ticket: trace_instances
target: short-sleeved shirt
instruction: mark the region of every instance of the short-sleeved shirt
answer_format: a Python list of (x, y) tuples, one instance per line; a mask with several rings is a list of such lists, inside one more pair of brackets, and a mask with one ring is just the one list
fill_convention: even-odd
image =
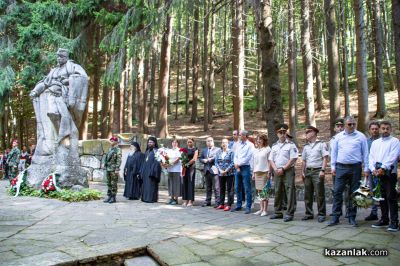
[(323, 156), (324, 157), (329, 155), (329, 153), (328, 148), (325, 142), (319, 141), (321, 140), (317, 140), (313, 143), (307, 143), (304, 147), (302, 154), (302, 158), (306, 163), (306, 168), (317, 168), (322, 167)]
[(298, 150), (295, 144), (289, 140), (285, 140), (283, 143), (279, 141), (272, 145), (271, 151), (269, 156), (269, 160), (274, 162), (277, 168), (279, 168), (285, 166), (289, 160), (293, 159), (298, 158)]

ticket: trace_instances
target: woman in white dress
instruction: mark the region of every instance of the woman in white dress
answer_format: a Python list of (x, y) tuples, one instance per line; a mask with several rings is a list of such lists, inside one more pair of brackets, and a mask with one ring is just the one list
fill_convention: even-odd
[[(268, 180), (270, 171), (269, 167), (268, 159), (271, 149), (268, 145), (268, 138), (266, 134), (262, 134), (257, 137), (257, 147), (254, 151), (252, 163), (253, 175), (252, 177), (255, 182), (255, 187), (258, 194), (262, 191)], [(260, 204), (260, 210), (255, 213), (255, 215), (267, 216), (268, 199), (261, 199)]]

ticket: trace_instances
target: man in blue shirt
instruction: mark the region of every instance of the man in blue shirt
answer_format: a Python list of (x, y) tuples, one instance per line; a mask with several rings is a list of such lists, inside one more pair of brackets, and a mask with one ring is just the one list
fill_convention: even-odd
[(236, 170), (235, 177), (235, 190), (237, 195), (237, 199), (236, 208), (230, 211), (238, 211), (242, 209), (242, 186), (244, 186), (246, 197), (246, 209), (245, 214), (250, 214), (251, 212), (252, 201), (251, 172), (250, 165), (253, 155), (254, 148), (254, 144), (248, 140), (248, 132), (242, 129), (239, 133), (239, 143), (234, 153), (234, 166)]
[[(356, 123), (354, 117), (346, 117), (344, 121), (345, 123), (345, 130), (337, 135), (332, 143), (331, 158), (331, 163), (332, 175), (336, 175), (334, 187), (333, 215), (331, 220), (328, 225), (333, 226), (338, 224), (341, 213), (341, 208), (343, 200), (343, 192), (346, 182), (350, 181), (350, 192), (355, 191), (359, 186), (360, 179), (362, 174), (362, 164), (364, 164), (364, 176), (368, 177), (369, 173), (368, 164), (368, 147), (367, 140), (364, 134), (356, 130)], [(353, 226), (357, 226), (356, 218), (357, 207), (355, 207), (350, 200), (348, 209), (349, 223)]]

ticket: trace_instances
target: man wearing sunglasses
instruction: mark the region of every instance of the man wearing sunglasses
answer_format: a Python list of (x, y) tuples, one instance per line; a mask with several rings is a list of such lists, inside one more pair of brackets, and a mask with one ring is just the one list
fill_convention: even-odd
[[(358, 188), (362, 173), (362, 166), (364, 166), (364, 177), (368, 177), (369, 173), (368, 164), (368, 147), (367, 140), (364, 134), (356, 130), (355, 118), (349, 116), (344, 119), (345, 129), (344, 131), (338, 134), (332, 144), (331, 155), (331, 165), (332, 175), (336, 175), (334, 187), (333, 215), (328, 225), (333, 226), (338, 224), (342, 206), (343, 198), (343, 192), (347, 181), (350, 182), (350, 191), (354, 191)], [(348, 207), (349, 224), (355, 227), (358, 226), (356, 220), (357, 207), (355, 207), (350, 200)]]
[(268, 160), (269, 160), (270, 165), (274, 172), (275, 188), (276, 189), (274, 206), (275, 210), (275, 214), (270, 219), (283, 219), (283, 208), (284, 196), (286, 192), (288, 201), (286, 214), (284, 220), (284, 222), (292, 221), (296, 207), (295, 171), (294, 169), (294, 165), (298, 157), (298, 150), (295, 144), (287, 138), (288, 125), (284, 124), (280, 124), (276, 129), (278, 140), (272, 147)]

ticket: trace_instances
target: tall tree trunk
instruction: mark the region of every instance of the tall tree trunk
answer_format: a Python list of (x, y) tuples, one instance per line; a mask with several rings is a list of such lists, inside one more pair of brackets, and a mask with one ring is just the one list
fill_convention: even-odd
[(204, 14), (203, 41), (202, 62), (202, 83), (204, 102), (203, 106), (204, 112), (204, 120), (203, 129), (204, 131), (208, 131), (208, 112), (209, 92), (209, 88), (207, 71), (208, 53), (208, 44), (209, 22), (209, 15), (208, 0), (204, 0)]
[[(227, 36), (226, 38), (227, 32), (227, 15), (228, 11), (227, 7), (224, 11), (224, 15), (223, 34), (223, 65), (227, 59), (226, 60), (227, 46)], [(223, 67), (222, 72), (222, 78), (221, 76), (222, 82), (222, 110), (225, 111), (226, 109), (225, 103), (226, 89), (226, 79), (227, 81), (226, 75), (227, 71), (226, 70), (227, 67)]]
[(234, 57), (235, 57), (235, 63), (233, 63), (233, 76), (236, 76), (232, 83), (236, 83), (233, 87), (233, 106), (234, 128), (240, 130), (244, 129), (244, 110), (243, 105), (244, 83), (244, 57), (245, 53), (244, 48), (244, 34), (243, 13), (244, 9), (243, 4), (243, 0), (235, 0), (235, 15), (233, 20), (235, 37), (232, 37)]
[(121, 100), (120, 94), (121, 96), (121, 90), (119, 82), (114, 85), (114, 93), (112, 99), (114, 101), (110, 102), (113, 104), (113, 123), (111, 123), (112, 127), (111, 130), (113, 135), (114, 134), (120, 133), (120, 127), (121, 129), (120, 120), (120, 115), (121, 103), (120, 98)]
[(118, 132), (126, 132), (127, 126), (125, 122), (125, 116), (127, 108), (126, 109), (127, 104), (125, 100), (127, 95), (127, 90), (128, 82), (126, 72), (127, 72), (126, 67), (125, 69), (122, 73), (122, 75), (120, 85), (120, 113), (119, 117), (120, 121), (119, 120), (120, 127), (120, 131)]
[[(159, 115), (159, 119), (157, 120), (156, 131), (156, 136), (161, 138), (165, 138), (169, 135), (168, 130), (167, 100), (168, 88), (168, 83), (170, 72), (171, 49), (172, 33), (173, 18), (168, 14), (166, 18), (165, 26), (163, 35), (162, 39), (161, 54), (160, 70), (159, 95), (159, 107), (160, 111), (158, 115)], [(170, 2), (172, 0), (165, 0), (166, 2)]]
[(312, 1), (310, 10), (311, 28), (311, 38), (310, 42), (312, 51), (313, 65), (313, 74), (315, 78), (316, 82), (315, 81), (316, 87), (315, 85), (316, 91), (316, 99), (317, 103), (316, 106), (316, 110), (319, 111), (325, 109), (324, 102), (324, 97), (322, 91), (323, 86), (321, 76), (321, 69), (320, 62), (321, 58), (320, 54), (321, 46), (320, 41), (321, 43), (320, 32), (319, 27), (321, 22), (318, 15), (317, 18), (317, 4)]
[(181, 52), (181, 17), (178, 17), (178, 26), (177, 45), (177, 51), (178, 55), (177, 60), (177, 68), (176, 73), (177, 71), (176, 84), (175, 111), (175, 120), (179, 119), (178, 118), (179, 97), (180, 79), (180, 72)]
[(356, 35), (356, 43), (357, 47), (356, 56), (357, 63), (356, 68), (357, 83), (358, 101), (358, 129), (362, 132), (367, 132), (367, 124), (369, 119), (368, 108), (368, 81), (366, 59), (366, 47), (365, 32), (364, 15), (363, 0), (353, 0), (353, 4), (355, 17)]
[[(396, 66), (396, 82), (398, 94), (398, 103), (400, 103), (400, 1), (398, 0), (392, 0), (392, 15), (393, 29), (395, 52), (394, 51)], [(400, 123), (400, 105), (398, 105), (399, 119), (399, 125)]]
[(144, 99), (144, 53), (145, 52), (141, 51), (139, 53), (138, 66), (137, 87), (138, 117), (138, 132), (141, 133), (145, 133), (143, 132), (144, 124), (144, 108), (145, 104)]
[(296, 134), (297, 128), (297, 90), (296, 81), (297, 77), (296, 68), (296, 63), (295, 65), (296, 57), (295, 29), (294, 20), (294, 5), (293, 0), (288, 0), (288, 61), (287, 59), (288, 65), (288, 74), (289, 96), (289, 126), (291, 131), (294, 138), (294, 142), (297, 142)]
[(199, 39), (199, 8), (200, 3), (199, 0), (194, 0), (194, 13), (193, 40), (193, 48), (192, 71), (192, 104), (191, 123), (195, 123), (197, 119), (198, 113), (198, 93), (197, 91), (199, 74), (198, 71), (199, 65), (198, 61)]
[(375, 50), (376, 72), (377, 96), (377, 106), (376, 117), (380, 118), (384, 117), (386, 112), (385, 103), (385, 89), (384, 85), (383, 64), (383, 35), (381, 18), (380, 5), (380, 0), (374, 0), (372, 4), (372, 8), (374, 29), (373, 33), (375, 34)]
[(266, 101), (265, 114), (268, 132), (268, 136), (270, 143), (274, 143), (277, 139), (275, 132), (275, 127), (279, 124), (283, 122), (283, 112), (281, 92), (279, 77), (279, 66), (276, 59), (275, 50), (276, 43), (272, 33), (272, 19), (271, 0), (265, 0), (261, 2), (261, 0), (254, 0), (254, 10), (256, 14), (256, 20), (260, 35), (260, 43), (262, 59), (262, 65), (261, 67)]
[(102, 102), (101, 107), (102, 105), (101, 114), (101, 122), (100, 124), (102, 125), (101, 130), (101, 138), (107, 138), (109, 130), (108, 129), (110, 124), (109, 123), (108, 118), (112, 116), (109, 114), (110, 106), (110, 91), (108, 86), (103, 86), (102, 97)]
[(301, 39), (302, 41), (302, 50), (304, 78), (304, 99), (306, 119), (306, 124), (309, 125), (315, 126), (315, 110), (314, 105), (313, 82), (312, 55), (311, 51), (310, 38), (310, 5), (309, 0), (302, 0), (301, 3), (302, 25), (301, 29), (302, 29)]
[(326, 33), (327, 43), (328, 69), (329, 75), (329, 89), (330, 111), (330, 125), (331, 135), (335, 134), (334, 133), (334, 127), (335, 121), (340, 115), (340, 100), (338, 96), (339, 92), (339, 61), (337, 45), (336, 38), (336, 25), (335, 4), (335, 0), (324, 0), (324, 8), (326, 21), (326, 25), (327, 35)]
[(348, 63), (347, 56), (348, 52), (347, 51), (347, 32), (346, 28), (347, 22), (347, 3), (346, 3), (342, 1), (339, 2), (340, 10), (340, 19), (341, 29), (340, 34), (341, 32), (342, 48), (342, 62), (341, 60), (342, 66), (342, 77), (343, 81), (342, 85), (344, 94), (345, 110), (345, 116), (349, 116), (350, 114), (350, 107), (349, 100), (350, 102), (349, 93), (350, 95), (349, 90), (348, 71), (347, 64)]
[[(143, 122), (143, 126), (142, 131), (145, 135), (149, 133), (149, 127), (148, 129), (149, 121), (149, 116), (148, 95), (148, 90), (150, 83), (150, 78), (151, 80), (150, 73), (150, 61), (147, 54), (146, 56), (145, 54), (144, 68), (143, 89), (143, 113), (141, 114)], [(150, 100), (153, 101), (153, 98)]]
[(383, 17), (382, 15), (383, 21), (383, 25), (386, 25), (383, 27), (384, 31), (384, 39), (383, 43), (384, 47), (385, 65), (387, 74), (389, 75), (390, 85), (391, 90), (395, 90), (396, 86), (394, 78), (391, 69), (391, 64), (389, 56), (389, 47), (393, 46), (389, 44), (389, 36), (388, 29), (390, 26), (390, 24), (388, 24), (388, 20), (387, 16), (388, 13), (386, 9), (386, 1), (382, 1), (381, 3), (382, 11)]
[(134, 64), (134, 57), (132, 57), (129, 61), (129, 66), (127, 71), (128, 73), (128, 79), (130, 82), (128, 83), (129, 85), (127, 93), (127, 122), (129, 131), (131, 132), (133, 128), (133, 98), (132, 100), (133, 92), (133, 79), (132, 79)]
[(189, 88), (190, 68), (190, 43), (191, 45), (190, 38), (190, 23), (189, 17), (190, 19), (190, 14), (187, 15), (186, 26), (186, 33), (185, 52), (185, 59), (186, 63), (185, 72), (185, 115), (189, 115)]
[(100, 32), (100, 28), (96, 26), (95, 37), (94, 55), (93, 62), (94, 66), (93, 67), (93, 106), (92, 129), (92, 139), (97, 139), (98, 137), (98, 105), (100, 88), (101, 74), (101, 54), (99, 46), (100, 44), (101, 39)]
[(209, 57), (208, 88), (208, 120), (209, 124), (212, 124), (213, 122), (214, 100), (215, 78), (215, 35), (216, 21), (217, 15), (215, 11), (215, 8), (216, 0), (213, 0), (212, 9), (211, 23), (210, 40), (210, 53)]
[(113, 135), (114, 119), (115, 107), (114, 109), (115, 97), (115, 89), (110, 89), (110, 95), (111, 93), (110, 100), (109, 119), (108, 130), (105, 138), (109, 138)]
[(156, 80), (156, 69), (158, 68), (157, 53), (157, 40), (156, 36), (153, 40), (152, 48), (151, 63), (151, 70), (150, 95), (150, 99), (149, 114), (148, 121), (149, 119), (149, 124), (155, 121), (156, 121), (154, 111), (155, 94)]

